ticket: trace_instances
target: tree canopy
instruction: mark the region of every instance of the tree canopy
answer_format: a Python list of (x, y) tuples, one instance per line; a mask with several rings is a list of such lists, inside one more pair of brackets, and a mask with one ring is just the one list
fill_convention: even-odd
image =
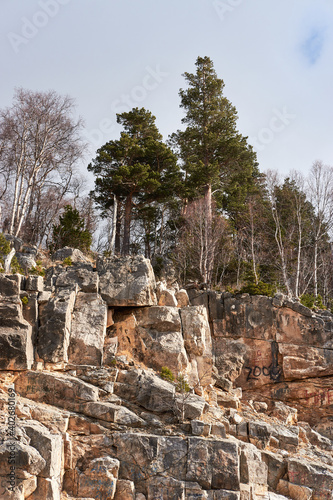
[(130, 239), (131, 225), (134, 208), (142, 209), (153, 201), (160, 202), (169, 197), (179, 179), (176, 157), (168, 146), (164, 144), (155, 123), (155, 118), (148, 110), (135, 108), (133, 110), (117, 115), (117, 120), (124, 128), (118, 140), (109, 141), (97, 151), (97, 156), (87, 168), (95, 174), (95, 190), (91, 193), (104, 215), (111, 206), (118, 207), (115, 216), (117, 217), (115, 245), (116, 251), (120, 252), (121, 228), (122, 230), (122, 254), (128, 254), (130, 250)]
[(216, 200), (226, 209), (235, 210), (236, 206), (243, 203), (256, 175), (258, 175), (256, 156), (251, 146), (247, 145), (247, 138), (242, 136), (236, 129), (237, 115), (236, 109), (223, 94), (224, 86), (223, 80), (218, 78), (214, 69), (213, 63), (209, 57), (198, 57), (196, 61), (196, 73), (183, 73), (188, 87), (180, 90), (181, 106), (185, 110), (185, 115), (182, 121), (186, 126), (185, 130), (178, 130), (172, 137), (172, 143), (176, 147), (185, 172), (186, 194), (189, 198), (196, 198), (198, 194), (205, 195), (209, 204), (212, 191), (218, 193)]

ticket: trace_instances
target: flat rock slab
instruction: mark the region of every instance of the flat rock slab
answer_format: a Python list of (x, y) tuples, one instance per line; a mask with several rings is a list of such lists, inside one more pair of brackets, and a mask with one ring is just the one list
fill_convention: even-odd
[(120, 257), (114, 256), (109, 258), (99, 258), (96, 265), (100, 280), (99, 286), (102, 298), (106, 301), (109, 306), (136, 306), (134, 307), (156, 305), (157, 301), (155, 293), (156, 284), (153, 270), (150, 261), (142, 256), (132, 256)]
[(38, 402), (42, 402), (63, 408), (76, 410), (77, 405), (84, 401), (97, 401), (99, 395), (98, 388), (93, 386), (74, 377), (68, 376), (62, 376), (58, 374), (34, 371), (28, 371), (19, 375), (15, 382), (15, 389), (18, 394)]
[(122, 425), (135, 426), (141, 426), (145, 424), (145, 422), (133, 412), (126, 408), (112, 403), (104, 402), (91, 402), (81, 404), (80, 411), (86, 415), (103, 421), (117, 423)]
[(32, 329), (27, 322), (26, 325), (19, 328), (6, 328), (4, 327), (0, 328), (0, 370), (25, 370), (31, 368), (33, 361)]

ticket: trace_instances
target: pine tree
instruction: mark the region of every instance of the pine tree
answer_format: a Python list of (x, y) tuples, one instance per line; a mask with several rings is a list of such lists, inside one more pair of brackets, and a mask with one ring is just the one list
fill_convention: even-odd
[(92, 242), (92, 237), (90, 232), (85, 227), (85, 223), (84, 218), (81, 217), (77, 209), (74, 208), (70, 205), (66, 205), (64, 214), (59, 217), (59, 224), (53, 226), (53, 235), (50, 247), (51, 252), (55, 252), (57, 250), (66, 246), (76, 248), (84, 252), (88, 252)]
[(254, 179), (259, 173), (257, 169), (256, 155), (247, 143), (247, 138), (242, 136), (236, 129), (237, 113), (236, 109), (223, 94), (224, 82), (217, 77), (212, 61), (207, 57), (198, 57), (196, 63), (196, 74), (184, 73), (188, 88), (179, 92), (181, 100), (180, 106), (184, 109), (186, 114), (182, 121), (187, 126), (184, 131), (178, 130), (171, 138), (171, 142), (177, 149), (182, 161), (185, 174), (185, 198), (193, 198), (202, 194), (205, 198), (209, 217), (211, 211), (212, 192), (216, 194), (215, 198), (219, 205), (231, 213), (236, 212), (245, 201), (248, 192), (253, 184)]
[(95, 189), (91, 194), (105, 216), (110, 207), (117, 205), (117, 213), (115, 247), (116, 252), (120, 252), (120, 229), (123, 225), (123, 239), (121, 253), (125, 255), (130, 254), (130, 234), (134, 208), (138, 211), (148, 204), (154, 202), (161, 202), (172, 194), (178, 181), (179, 176), (176, 158), (169, 147), (164, 144), (161, 136), (155, 124), (155, 118), (148, 110), (135, 108), (133, 110), (117, 115), (117, 120), (124, 128), (119, 139), (110, 141), (99, 149), (96, 157), (87, 168), (95, 174)]

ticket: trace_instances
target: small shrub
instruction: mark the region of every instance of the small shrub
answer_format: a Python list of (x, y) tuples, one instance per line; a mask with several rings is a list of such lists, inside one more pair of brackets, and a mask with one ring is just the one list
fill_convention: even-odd
[(42, 262), (39, 260), (36, 261), (36, 266), (31, 267), (28, 271), (28, 274), (33, 275), (41, 276), (44, 277), (45, 275), (45, 270), (42, 265)]
[(315, 308), (322, 309), (326, 309), (322, 301), (322, 298), (320, 294), (316, 297), (312, 294), (303, 294), (300, 298), (300, 300), (301, 304), (311, 309), (317, 309)]
[(166, 367), (162, 367), (160, 375), (162, 379), (172, 382), (173, 382), (175, 377), (170, 369)]
[(259, 281), (257, 284), (254, 282), (248, 283), (242, 287), (239, 291), (239, 293), (248, 293), (251, 295), (262, 295), (272, 297), (275, 295), (277, 290), (275, 286), (271, 284), (262, 282), (263, 281)]
[(27, 305), (28, 303), (28, 298), (27, 296), (23, 296), (21, 299), (21, 301), (23, 305)]
[(13, 256), (11, 263), (11, 271), (13, 274), (17, 274), (16, 273), (24, 275), (24, 271), (20, 265), (15, 255)]
[(190, 387), (184, 375), (180, 374), (179, 374), (177, 378), (177, 383), (176, 388), (177, 392), (186, 393), (187, 393), (190, 391)]
[(3, 234), (4, 233), (0, 233), (0, 254), (4, 255), (8, 255), (11, 249), (11, 247), (9, 241), (7, 241)]
[(63, 267), (70, 266), (72, 266), (73, 263), (71, 257), (67, 257), (63, 260), (62, 265)]

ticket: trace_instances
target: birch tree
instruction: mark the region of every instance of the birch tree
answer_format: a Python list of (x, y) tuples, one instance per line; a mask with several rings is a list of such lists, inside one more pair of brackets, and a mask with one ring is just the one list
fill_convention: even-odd
[(58, 95), (55, 91), (41, 92), (35, 92), (23, 89), (17, 89), (14, 96), (13, 106), (0, 111), (0, 144), (4, 144), (3, 157), (1, 161), (2, 168), (6, 171), (10, 171), (10, 178), (12, 190), (11, 216), (9, 226), (9, 234), (19, 237), (28, 214), (32, 212), (33, 208), (32, 200), (35, 193), (40, 192), (47, 184), (51, 177), (61, 185), (68, 183), (73, 173), (74, 167), (78, 160), (82, 158), (85, 147), (80, 137), (80, 131), (82, 127), (82, 121), (74, 119), (74, 102), (70, 97)]
[(277, 172), (272, 171), (268, 171), (266, 175), (267, 187), (267, 191), (270, 202), (271, 212), (274, 223), (274, 236), (278, 251), (280, 260), (280, 266), (284, 285), (286, 289), (288, 296), (292, 297), (292, 291), (291, 289), (287, 266), (287, 258), (285, 244), (283, 236), (283, 230), (281, 216), (278, 209), (276, 191), (280, 183), (279, 178)]
[(314, 161), (307, 180), (307, 190), (309, 199), (314, 209), (314, 218), (312, 227), (313, 235), (313, 280), (314, 294), (317, 298), (318, 292), (318, 279), (319, 257), (320, 243), (333, 228), (333, 167), (326, 165), (321, 161)]

